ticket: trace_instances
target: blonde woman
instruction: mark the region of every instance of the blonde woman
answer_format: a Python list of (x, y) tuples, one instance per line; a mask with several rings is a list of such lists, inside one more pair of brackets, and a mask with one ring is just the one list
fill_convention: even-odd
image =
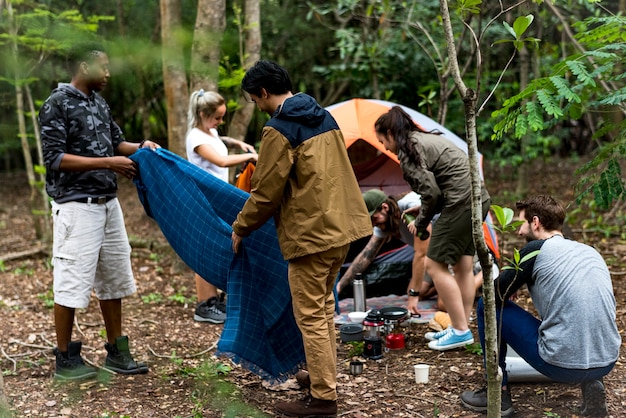
[[(254, 147), (242, 141), (228, 137), (220, 137), (217, 131), (217, 127), (224, 122), (224, 117), (226, 113), (226, 104), (224, 98), (216, 92), (200, 90), (191, 93), (188, 114), (188, 131), (186, 137), (186, 147), (187, 159), (194, 164), (223, 181), (229, 182), (229, 167), (238, 165), (248, 161), (257, 161), (257, 154)], [(194, 315), (194, 320), (201, 322), (208, 322), (216, 324), (222, 323), (226, 320), (225, 308), (218, 298), (218, 289), (195, 273), (195, 282), (198, 302)], [(228, 148), (240, 150), (244, 153), (234, 154), (229, 154)]]

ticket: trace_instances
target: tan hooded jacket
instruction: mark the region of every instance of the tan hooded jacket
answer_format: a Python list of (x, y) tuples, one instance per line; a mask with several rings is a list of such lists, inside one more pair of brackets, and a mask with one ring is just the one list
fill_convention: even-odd
[(274, 216), (281, 251), (286, 260), (321, 252), (348, 244), (360, 238), (371, 235), (371, 221), (348, 157), (344, 141), (338, 126), (330, 114), (308, 95), (298, 94), (286, 100), (274, 114), (263, 130), (257, 165), (251, 180), (251, 194), (232, 226), (237, 235), (246, 236), (266, 222), (270, 217)]

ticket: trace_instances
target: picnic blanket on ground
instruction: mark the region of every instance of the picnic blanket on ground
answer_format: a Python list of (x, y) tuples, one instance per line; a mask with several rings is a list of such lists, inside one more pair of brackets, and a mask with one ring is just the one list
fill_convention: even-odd
[(305, 360), (301, 334), (294, 320), (287, 276), (287, 263), (280, 252), (273, 220), (268, 221), (263, 227), (244, 239), (239, 253), (234, 255), (231, 245), (231, 225), (247, 199), (248, 194), (202, 170), (186, 160), (164, 149), (151, 150), (141, 149), (130, 157), (138, 165), (139, 173), (135, 181), (140, 199), (148, 215), (154, 218), (172, 247), (185, 263), (207, 281), (228, 293), (227, 318), (217, 348), (217, 354), (226, 355), (266, 380), (282, 381), (304, 364)]
[[(399, 307), (406, 307), (408, 296), (404, 295), (399, 296), (395, 295), (388, 295), (379, 297), (367, 298), (366, 303), (367, 310), (374, 309), (381, 309), (388, 306)], [(419, 300), (418, 307), (421, 317), (411, 317), (410, 322), (419, 323), (428, 323), (434, 317), (436, 310), (436, 299)], [(353, 311), (354, 302), (354, 298), (345, 298), (338, 301), (340, 311), (334, 318), (335, 324), (340, 325), (351, 322), (347, 314)]]

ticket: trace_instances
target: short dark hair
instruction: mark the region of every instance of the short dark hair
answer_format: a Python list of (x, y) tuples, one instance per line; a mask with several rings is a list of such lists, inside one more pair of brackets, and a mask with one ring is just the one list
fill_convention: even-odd
[(273, 61), (261, 60), (256, 62), (253, 66), (246, 71), (242, 81), (242, 89), (247, 92), (257, 96), (261, 96), (261, 88), (264, 88), (268, 93), (276, 95), (287, 93), (293, 91), (292, 82), (286, 69)]
[(525, 218), (528, 222), (532, 221), (533, 217), (537, 216), (542, 226), (547, 230), (561, 230), (563, 226), (565, 218), (565, 210), (562, 205), (555, 200), (552, 196), (546, 195), (539, 195), (532, 197), (516, 202), (516, 207), (519, 211), (524, 210), (524, 214)]
[(68, 69), (71, 75), (75, 75), (81, 62), (91, 63), (100, 53), (106, 53), (104, 46), (100, 43), (96, 41), (86, 41), (75, 44), (68, 52), (66, 60)]

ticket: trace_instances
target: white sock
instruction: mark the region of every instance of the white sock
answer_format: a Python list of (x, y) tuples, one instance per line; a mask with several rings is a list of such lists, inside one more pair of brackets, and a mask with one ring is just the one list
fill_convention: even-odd
[(460, 336), (465, 334), (469, 331), (468, 330), (462, 331), (458, 330), (454, 328), (453, 327), (453, 331), (455, 335)]

